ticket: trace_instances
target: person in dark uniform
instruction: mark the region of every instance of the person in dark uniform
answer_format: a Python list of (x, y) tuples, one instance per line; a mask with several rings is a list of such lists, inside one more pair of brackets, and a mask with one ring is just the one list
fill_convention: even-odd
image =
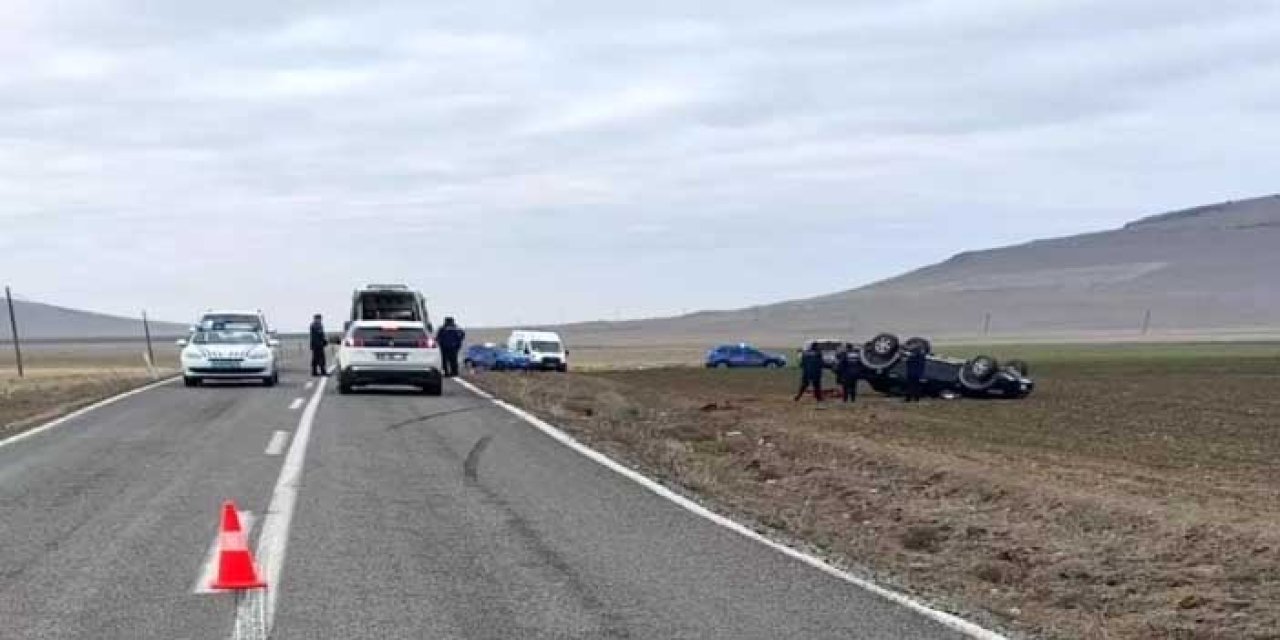
[(919, 402), (922, 396), (922, 385), (925, 371), (926, 359), (926, 353), (924, 349), (917, 348), (907, 352), (906, 367), (906, 393), (903, 402)]
[(843, 402), (848, 403), (856, 402), (857, 388), (857, 383), (862, 374), (862, 364), (860, 358), (853, 352), (853, 344), (845, 343), (837, 353), (835, 366), (837, 379), (843, 390)]
[(458, 375), (459, 371), (458, 357), (465, 339), (465, 331), (460, 328), (452, 317), (446, 317), (444, 323), (438, 331), (436, 338), (442, 353), (444, 372), (445, 377), (453, 377)]
[(309, 339), (312, 356), (311, 363), (311, 376), (327, 376), (326, 350), (327, 346), (327, 339), (320, 314), (315, 314), (309, 330), (310, 335)]
[(816, 402), (822, 403), (822, 380), (824, 365), (822, 354), (815, 343), (810, 343), (801, 356), (800, 365), (802, 378), (799, 390), (793, 399), (798, 402), (808, 389), (812, 388)]

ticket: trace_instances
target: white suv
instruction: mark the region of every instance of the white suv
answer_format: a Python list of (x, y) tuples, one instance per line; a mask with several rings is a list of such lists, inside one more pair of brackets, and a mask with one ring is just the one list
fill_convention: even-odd
[(337, 359), (339, 393), (349, 394), (355, 386), (371, 384), (385, 384), (417, 386), (430, 395), (442, 395), (441, 351), (423, 322), (376, 320), (359, 320), (351, 323), (338, 350)]

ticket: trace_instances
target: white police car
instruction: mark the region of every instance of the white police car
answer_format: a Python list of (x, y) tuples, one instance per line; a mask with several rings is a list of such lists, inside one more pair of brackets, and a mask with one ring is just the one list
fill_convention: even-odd
[(206, 380), (259, 380), (266, 386), (274, 386), (279, 380), (275, 349), (280, 343), (276, 340), (268, 337), (262, 332), (243, 329), (215, 329), (197, 328), (189, 338), (176, 341), (182, 348), (180, 356), (184, 382), (187, 387), (197, 386)]

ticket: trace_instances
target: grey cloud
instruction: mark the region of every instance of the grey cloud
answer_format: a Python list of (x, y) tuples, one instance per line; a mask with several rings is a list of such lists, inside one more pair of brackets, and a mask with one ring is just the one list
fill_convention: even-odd
[[(442, 305), (474, 322), (542, 321), (733, 306), (850, 287), (964, 249), (1110, 225), (1161, 209), (1274, 190), (1269, 160), (1279, 141), (1280, 9), (1268, 2), (1167, 0), (824, 2), (660, 2), (615, 6), (584, 2), (379, 3), (374, 9), (339, 2), (221, 3), (105, 2), (52, 11), (46, 3), (12, 3), (0, 17), (0, 274), (29, 296), (116, 312), (155, 304), (154, 314), (180, 319), (209, 304), (271, 305), (284, 318), (304, 318), (315, 308), (337, 315), (349, 286), (382, 277), (418, 282)], [(229, 254), (207, 251), (199, 231), (231, 234), (271, 257), (268, 277)], [(558, 309), (540, 311), (547, 286), (564, 295)], [(991, 226), (955, 224), (973, 214), (999, 222)], [(858, 260), (805, 258), (838, 255), (854, 244)]]

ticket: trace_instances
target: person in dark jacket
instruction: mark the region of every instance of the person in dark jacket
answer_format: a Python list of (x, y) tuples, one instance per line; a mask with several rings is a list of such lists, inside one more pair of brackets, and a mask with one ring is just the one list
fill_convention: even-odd
[(453, 317), (446, 317), (443, 324), (437, 333), (436, 339), (441, 348), (445, 377), (452, 377), (457, 376), (459, 372), (458, 358), (465, 338), (465, 331), (460, 328)]
[(800, 365), (802, 378), (799, 390), (793, 399), (798, 402), (808, 389), (812, 388), (815, 399), (818, 403), (822, 403), (822, 380), (824, 365), (822, 354), (815, 343), (810, 343), (801, 356)]
[(837, 353), (835, 367), (837, 379), (843, 390), (843, 401), (847, 403), (856, 402), (857, 384), (862, 375), (862, 364), (858, 355), (854, 353), (852, 344), (845, 343)]
[(312, 353), (311, 366), (311, 376), (327, 376), (326, 350), (327, 346), (327, 339), (320, 314), (314, 314), (309, 333), (310, 348)]
[(906, 390), (904, 402), (919, 402), (922, 396), (922, 387), (926, 362), (926, 353), (924, 349), (917, 348), (907, 352), (906, 365)]

